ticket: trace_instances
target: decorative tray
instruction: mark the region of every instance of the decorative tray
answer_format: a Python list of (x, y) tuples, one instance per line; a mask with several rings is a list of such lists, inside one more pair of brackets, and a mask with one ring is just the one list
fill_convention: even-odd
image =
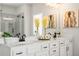
[(39, 38), (39, 40), (51, 40), (49, 39), (43, 39)]

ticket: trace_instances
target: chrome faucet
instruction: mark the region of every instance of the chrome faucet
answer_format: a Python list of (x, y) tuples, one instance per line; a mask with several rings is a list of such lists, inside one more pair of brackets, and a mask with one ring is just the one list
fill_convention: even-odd
[(54, 34), (53, 38), (56, 38), (58, 34), (59, 36), (60, 34), (60, 32), (56, 33), (58, 32), (54, 32)]
[(19, 42), (21, 42), (25, 41), (26, 35), (25, 34), (21, 35), (19, 32), (18, 34), (15, 35), (19, 38)]

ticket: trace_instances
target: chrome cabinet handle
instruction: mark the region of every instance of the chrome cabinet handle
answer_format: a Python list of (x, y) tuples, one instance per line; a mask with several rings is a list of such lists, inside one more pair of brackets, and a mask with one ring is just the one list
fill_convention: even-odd
[(61, 43), (59, 44), (63, 44), (65, 43)]
[(53, 52), (56, 52), (56, 50), (53, 50)]
[(19, 55), (23, 53), (24, 52), (18, 52), (20, 53), (16, 53), (16, 55)]
[(42, 48), (47, 48), (47, 46), (46, 46)]
[(53, 44), (53, 46), (56, 46), (56, 44)]

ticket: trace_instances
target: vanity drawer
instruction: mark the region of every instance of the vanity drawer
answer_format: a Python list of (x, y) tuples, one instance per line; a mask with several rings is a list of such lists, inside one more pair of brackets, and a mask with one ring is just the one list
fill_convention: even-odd
[(41, 45), (37, 43), (33, 44), (28, 45), (28, 49), (27, 47), (28, 51), (28, 55), (30, 53), (34, 53), (33, 54), (37, 52), (40, 52), (41, 50)]
[(59, 56), (59, 48), (54, 48), (56, 49), (51, 49), (50, 52), (50, 56)]
[(60, 47), (65, 46), (65, 41), (60, 41), (60, 46), (62, 46)]
[(50, 44), (50, 49), (52, 49), (58, 47), (59, 47), (59, 42), (53, 42), (51, 43)]
[(49, 44), (48, 43), (46, 44), (42, 44), (41, 46), (41, 50), (44, 51), (49, 51)]
[(26, 47), (24, 46), (20, 46), (12, 48), (12, 56), (23, 56), (27, 55), (26, 52), (27, 54)]

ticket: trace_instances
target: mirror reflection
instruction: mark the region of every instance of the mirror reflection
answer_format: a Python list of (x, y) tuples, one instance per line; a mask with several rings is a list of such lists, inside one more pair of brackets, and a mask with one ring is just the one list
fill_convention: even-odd
[[(24, 28), (23, 30), (24, 26), (24, 18), (23, 13), (19, 14), (15, 14), (17, 15), (13, 14), (9, 13), (10, 12), (5, 12), (5, 10), (3, 9), (5, 9), (3, 5), (0, 5), (1, 9), (0, 7), (0, 29), (1, 27), (0, 32), (6, 32), (12, 35), (13, 36), (14, 36), (18, 33), (19, 33), (23, 34), (24, 32)], [(16, 12), (15, 11), (15, 13), (16, 13)]]

